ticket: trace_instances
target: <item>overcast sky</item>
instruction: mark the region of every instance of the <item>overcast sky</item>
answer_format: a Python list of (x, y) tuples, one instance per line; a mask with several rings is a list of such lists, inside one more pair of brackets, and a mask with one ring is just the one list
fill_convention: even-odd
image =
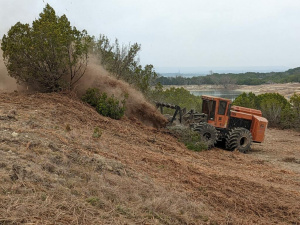
[(50, 4), (59, 16), (65, 13), (72, 25), (76, 26), (79, 30), (86, 29), (92, 35), (104, 34), (112, 39), (118, 38), (121, 43), (137, 42), (143, 46), (139, 56), (142, 64), (153, 64), (156, 68), (167, 67), (172, 67), (180, 69), (186, 67), (240, 67), (263, 66), (285, 66), (291, 68), (300, 66), (300, 0), (97, 0), (0, 0), (0, 38), (8, 31), (10, 27), (18, 21), (31, 24), (33, 20), (38, 18), (46, 3)]

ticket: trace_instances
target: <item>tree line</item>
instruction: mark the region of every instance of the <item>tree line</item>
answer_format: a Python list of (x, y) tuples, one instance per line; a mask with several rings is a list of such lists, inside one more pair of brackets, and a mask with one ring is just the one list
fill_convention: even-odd
[(286, 128), (291, 128), (300, 129), (300, 94), (294, 93), (288, 101), (284, 96), (277, 93), (268, 93), (257, 95), (251, 92), (249, 93), (243, 93), (236, 98), (233, 102), (234, 106), (235, 105), (251, 108), (258, 109), (262, 111), (263, 116), (267, 118), (269, 122), (269, 126), (273, 127)]
[(215, 84), (220, 85), (224, 85), (225, 88), (231, 85), (237, 84), (240, 85), (258, 85), (272, 83), (283, 83), (296, 82), (300, 82), (300, 67), (296, 67), (298, 68), (290, 69), (284, 72), (273, 72), (265, 73), (251, 72), (235, 74), (231, 73), (224, 74), (214, 73), (204, 76), (182, 77), (184, 76), (168, 77), (161, 76), (156, 80), (163, 85), (197, 85), (208, 84), (210, 85)]

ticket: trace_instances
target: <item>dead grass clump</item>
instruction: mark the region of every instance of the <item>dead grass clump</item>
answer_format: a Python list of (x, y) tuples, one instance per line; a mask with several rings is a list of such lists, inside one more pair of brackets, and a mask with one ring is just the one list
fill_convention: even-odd
[(282, 160), (283, 162), (296, 163), (300, 164), (300, 160), (298, 160), (294, 157), (286, 157)]

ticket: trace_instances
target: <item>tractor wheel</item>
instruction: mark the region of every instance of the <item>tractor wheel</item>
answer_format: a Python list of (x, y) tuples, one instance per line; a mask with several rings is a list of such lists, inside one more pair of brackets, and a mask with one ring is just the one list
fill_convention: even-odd
[(213, 147), (217, 141), (218, 135), (218, 133), (214, 126), (211, 125), (207, 123), (203, 122), (199, 123), (195, 128), (194, 126), (194, 131), (195, 131), (199, 132), (201, 137), (201, 141), (203, 141), (207, 146), (209, 148)]
[(250, 148), (252, 141), (252, 135), (250, 131), (244, 128), (235, 128), (231, 130), (230, 130), (226, 137), (225, 145), (227, 149), (232, 151), (236, 149), (243, 153), (245, 153), (249, 151), (251, 147)]

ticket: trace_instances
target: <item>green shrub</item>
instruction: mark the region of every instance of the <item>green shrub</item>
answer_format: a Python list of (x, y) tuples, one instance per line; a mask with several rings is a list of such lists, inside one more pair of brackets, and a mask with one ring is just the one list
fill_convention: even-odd
[(92, 137), (98, 139), (96, 138), (100, 138), (102, 134), (102, 132), (100, 128), (99, 127), (95, 127), (93, 133)]
[(125, 112), (125, 98), (121, 103), (120, 105), (119, 101), (113, 95), (110, 97), (108, 97), (106, 93), (102, 93), (99, 99), (98, 103), (96, 107), (97, 112), (104, 116), (109, 117), (115, 119), (121, 119)]
[(294, 120), (293, 124), (296, 129), (300, 130), (300, 94), (298, 94), (294, 93), (292, 97), (290, 99), (291, 107), (293, 112)]
[(83, 94), (82, 100), (87, 103), (94, 107), (98, 113), (104, 116), (109, 117), (115, 119), (121, 119), (125, 112), (125, 105), (127, 96), (125, 96), (123, 100), (121, 102), (112, 95), (111, 97), (108, 97), (106, 93), (100, 93), (100, 90), (96, 88), (89, 88), (84, 95)]
[(84, 74), (86, 70), (88, 58), (88, 48), (92, 39), (85, 30), (80, 31), (70, 25), (70, 23), (65, 15), (57, 16), (54, 9), (47, 3), (39, 18), (33, 21), (32, 26), (18, 22), (10, 28), (7, 34), (3, 36), (1, 46), (3, 53), (4, 61), (6, 65), (9, 75), (14, 78), (20, 83), (24, 83), (29, 86), (41, 91), (46, 92), (58, 91), (67, 88), (72, 88), (76, 82), (78, 82)]
[(282, 110), (281, 114), (280, 119), (281, 128), (286, 129), (293, 128), (297, 128), (297, 115), (295, 111), (288, 105)]
[(234, 100), (233, 105), (237, 105), (252, 108), (258, 109), (262, 111), (263, 116), (267, 118), (269, 122), (269, 126), (273, 127), (286, 128), (299, 128), (300, 122), (300, 95), (294, 94), (289, 101), (283, 96), (277, 93), (269, 93), (261, 94), (256, 96), (256, 95), (250, 92), (249, 94), (244, 93), (239, 96)]
[(201, 141), (201, 137), (199, 133), (190, 129), (191, 128), (181, 127), (170, 127), (168, 128), (170, 132), (170, 133), (180, 141), (180, 142), (184, 143), (187, 148), (191, 150), (199, 152), (200, 151), (207, 150), (208, 148), (208, 146), (202, 142)]
[(253, 93), (251, 92), (247, 94), (245, 92), (241, 94), (234, 100), (233, 105), (244, 106), (242, 107), (253, 108), (257, 108), (259, 107), (258, 104), (257, 96)]
[(281, 118), (283, 115), (283, 109), (289, 110), (290, 109), (288, 101), (287, 101), (282, 95), (283, 99), (276, 96), (280, 94), (275, 94), (277, 95), (271, 95), (259, 96), (257, 97), (261, 97), (260, 104), (260, 108), (265, 118), (266, 117), (269, 121), (269, 125), (272, 126), (276, 126), (281, 125)]
[(298, 94), (294, 93), (292, 97), (291, 95), (290, 102), (291, 103), (296, 114), (299, 120), (300, 120), (300, 94)]
[(82, 100), (92, 106), (95, 107), (97, 106), (99, 98), (100, 98), (101, 94), (99, 90), (100, 89), (94, 88), (91, 88), (87, 89), (86, 93), (83, 95)]
[[(202, 105), (202, 100), (200, 96), (196, 96), (192, 94), (187, 90), (183, 88), (175, 88), (173, 87), (169, 89), (163, 90), (161, 86), (157, 85), (156, 89), (152, 92), (151, 99), (155, 101), (173, 104), (175, 105), (179, 105), (182, 109), (185, 108), (188, 110), (193, 109), (199, 112), (201, 111)], [(168, 113), (173, 114), (175, 110), (169, 109), (164, 109), (164, 113)]]
[(287, 106), (285, 105), (290, 105), (290, 104), (286, 98), (284, 96), (277, 93), (264, 93), (266, 94), (261, 94), (257, 96), (256, 97), (257, 104), (260, 109), (264, 108), (263, 107), (264, 101), (271, 101), (276, 102), (282, 106), (283, 107)]

